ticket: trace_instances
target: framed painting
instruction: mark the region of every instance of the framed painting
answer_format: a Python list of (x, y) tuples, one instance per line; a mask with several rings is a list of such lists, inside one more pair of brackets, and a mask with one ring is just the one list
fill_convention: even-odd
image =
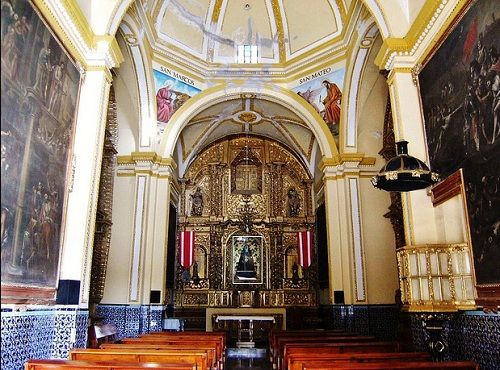
[(3, 1), (2, 5), (1, 40), (1, 154), (1, 258), (2, 302), (50, 301), (54, 299), (58, 280), (60, 252), (64, 227), (64, 213), (67, 195), (67, 178), (73, 140), (80, 81), (80, 72), (31, 3), (26, 1)]
[(262, 284), (263, 252), (263, 236), (232, 236), (232, 248), (233, 284)]
[(499, 244), (500, 202), (498, 186), (500, 179), (498, 168), (500, 161), (500, 122), (499, 118), (500, 70), (499, 52), (500, 48), (500, 3), (496, 1), (479, 0), (474, 1), (448, 34), (443, 37), (443, 42), (426, 63), (419, 76), (428, 150), (432, 169), (441, 174), (443, 178), (453, 175), (457, 170), (462, 169), (467, 204), (468, 220), (474, 263), (475, 274), (479, 298), (483, 287), (500, 287), (500, 253)]

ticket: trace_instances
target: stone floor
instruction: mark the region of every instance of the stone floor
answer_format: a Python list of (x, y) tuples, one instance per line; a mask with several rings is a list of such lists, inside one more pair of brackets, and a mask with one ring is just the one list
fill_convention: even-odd
[(268, 353), (266, 349), (254, 348), (227, 348), (226, 353), (226, 361), (224, 369), (227, 370), (244, 370), (248, 369), (257, 370), (272, 370), (272, 366), (269, 360)]
[(224, 369), (227, 370), (244, 370), (248, 369), (257, 370), (271, 370), (272, 366), (268, 358), (242, 358), (232, 357), (226, 359), (226, 363)]

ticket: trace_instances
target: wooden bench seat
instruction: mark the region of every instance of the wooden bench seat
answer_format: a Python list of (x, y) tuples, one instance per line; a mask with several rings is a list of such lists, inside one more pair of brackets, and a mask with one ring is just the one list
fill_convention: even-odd
[(471, 361), (454, 361), (436, 362), (424, 361), (410, 362), (406, 361), (402, 362), (388, 362), (366, 363), (346, 363), (340, 364), (328, 361), (312, 361), (308, 363), (304, 363), (301, 370), (381, 370), (396, 370), (400, 369), (413, 370), (448, 370), (452, 369), (461, 370), (479, 370), (479, 365)]
[(368, 342), (344, 342), (306, 343), (289, 343), (285, 344), (282, 355), (283, 356), (278, 358), (277, 367), (279, 370), (283, 369), (284, 365), (288, 363), (288, 355), (291, 351), (292, 348), (301, 348), (301, 351), (308, 351), (312, 353), (357, 353), (378, 352), (387, 353), (398, 352), (400, 348), (399, 343), (395, 342), (380, 342), (378, 341), (372, 342), (366, 341)]
[(58, 359), (30, 359), (25, 364), (25, 370), (52, 370), (56, 369), (73, 370), (91, 369), (112, 370), (137, 370), (150, 369), (152, 368), (162, 370), (196, 370), (196, 364), (173, 364), (148, 362), (140, 363), (131, 363), (114, 361), (112, 362), (95, 362)]
[(327, 361), (338, 364), (349, 363), (361, 363), (387, 361), (391, 362), (410, 361), (431, 361), (432, 359), (429, 353), (425, 352), (406, 352), (384, 353), (373, 352), (367, 353), (344, 353), (340, 354), (336, 353), (331, 353), (311, 352), (309, 348), (305, 349), (301, 348), (293, 348), (287, 355), (287, 363), (284, 369), (293, 370), (302, 370), (303, 364), (305, 363)]
[(118, 349), (72, 349), (68, 357), (72, 360), (97, 361), (139, 362), (153, 362), (164, 363), (187, 364), (196, 364), (197, 370), (209, 370), (208, 355), (204, 350), (185, 350), (181, 349), (169, 350), (139, 349)]

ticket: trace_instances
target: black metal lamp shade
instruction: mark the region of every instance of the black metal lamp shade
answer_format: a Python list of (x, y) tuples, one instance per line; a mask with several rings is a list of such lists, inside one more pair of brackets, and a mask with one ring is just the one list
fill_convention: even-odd
[(408, 155), (407, 145), (408, 141), (400, 141), (396, 143), (397, 156), (389, 160), (384, 167), (380, 170), (378, 174), (371, 179), (373, 186), (386, 191), (399, 192), (405, 192), (422, 189), (434, 184), (439, 181), (439, 175), (429, 169), (427, 165), (420, 160), (412, 156)]

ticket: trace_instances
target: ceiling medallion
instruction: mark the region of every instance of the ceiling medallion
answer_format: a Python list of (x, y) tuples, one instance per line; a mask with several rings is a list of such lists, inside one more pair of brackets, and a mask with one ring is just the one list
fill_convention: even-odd
[(253, 112), (243, 112), (237, 117), (241, 120), (247, 123), (250, 123), (255, 121), (257, 117), (255, 113)]
[(241, 112), (236, 112), (232, 117), (235, 122), (245, 124), (255, 124), (261, 121), (262, 118), (260, 114), (256, 112), (252, 111), (239, 111)]

